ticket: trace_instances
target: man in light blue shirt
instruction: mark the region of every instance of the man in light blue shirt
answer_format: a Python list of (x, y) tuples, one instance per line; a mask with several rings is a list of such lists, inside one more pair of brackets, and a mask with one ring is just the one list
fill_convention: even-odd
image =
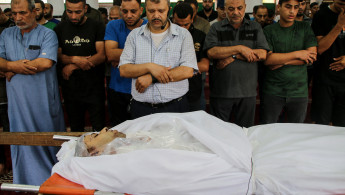
[[(56, 66), (58, 45), (56, 34), (51, 30), (36, 23), (36, 17), (35, 4), (33, 0), (12, 0), (11, 5), (13, 16), (16, 26), (5, 29), (0, 36), (0, 70), (5, 72), (7, 80), (8, 112), (11, 132), (32, 132), (61, 131), (65, 130), (64, 120), (57, 80)], [(50, 175), (52, 166), (57, 162), (56, 155), (59, 147), (27, 146), (17, 146), (13, 145), (11, 148), (11, 153), (13, 168), (13, 183), (18, 184), (41, 185)]]
[(121, 56), (119, 65), (120, 71), (120, 75), (124, 77), (133, 78), (131, 91), (133, 98), (131, 105), (131, 112), (132, 118), (135, 118), (158, 112), (186, 112), (189, 108), (185, 95), (188, 91), (188, 79), (198, 70), (192, 37), (189, 31), (171, 23), (168, 19), (170, 0), (146, 0), (146, 11), (148, 20), (148, 24), (133, 30), (127, 38), (126, 44)]

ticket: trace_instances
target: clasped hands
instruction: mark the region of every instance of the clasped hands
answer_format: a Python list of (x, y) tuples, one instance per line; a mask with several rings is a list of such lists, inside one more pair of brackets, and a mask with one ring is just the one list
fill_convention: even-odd
[(170, 71), (171, 69), (171, 67), (167, 67), (160, 65), (152, 63), (151, 64), (150, 69), (150, 73), (143, 75), (137, 78), (135, 85), (136, 89), (139, 93), (144, 93), (147, 88), (152, 84), (152, 76), (156, 78), (157, 79), (159, 83), (167, 83), (172, 82), (174, 81)]
[[(260, 58), (257, 52), (250, 48), (242, 45), (237, 46), (240, 47), (238, 55), (237, 54), (238, 59), (249, 62), (255, 62), (260, 60)], [(228, 65), (235, 61), (235, 59), (231, 56), (228, 57), (224, 59), (218, 60), (216, 66), (217, 69), (222, 69), (226, 67)]]
[(68, 64), (64, 67), (62, 71), (62, 75), (65, 80), (69, 80), (69, 78), (73, 72), (74, 70), (79, 69), (85, 70), (89, 70), (93, 67), (95, 67), (95, 65), (88, 59), (92, 56), (82, 57), (84, 56), (73, 56), (73, 62), (72, 64)]
[(33, 66), (27, 63), (31, 61), (30, 60), (23, 59), (25, 60), (12, 61), (8, 61), (7, 63), (8, 71), (6, 72), (1, 72), (0, 75), (2, 77), (6, 77), (6, 78), (10, 83), (11, 78), (16, 74), (20, 74), (31, 75), (36, 74), (37, 68)]

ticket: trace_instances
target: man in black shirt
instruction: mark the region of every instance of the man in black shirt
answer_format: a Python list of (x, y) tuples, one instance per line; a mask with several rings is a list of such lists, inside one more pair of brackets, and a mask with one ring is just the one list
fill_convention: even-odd
[(188, 29), (192, 36), (198, 64), (199, 73), (195, 75), (191, 78), (189, 78), (189, 90), (187, 94), (188, 101), (190, 106), (190, 111), (202, 110), (200, 103), (200, 101), (202, 90), (202, 77), (201, 72), (207, 72), (209, 68), (209, 61), (206, 52), (202, 50), (206, 35), (205, 33), (193, 27), (193, 10), (189, 3), (181, 3), (174, 7), (173, 14), (173, 22), (183, 28)]
[(345, 127), (345, 46), (345, 17), (344, 13), (345, 5), (345, 0), (335, 0), (330, 6), (321, 8), (319, 12), (317, 12), (313, 18), (312, 28), (318, 41), (318, 62), (314, 68), (313, 92), (312, 113), (312, 119), (318, 124), (323, 124), (327, 125), (331, 123), (336, 126), (341, 126)]
[(196, 14), (199, 16), (209, 21), (209, 22), (212, 21), (218, 17), (218, 15), (217, 11), (213, 10), (213, 0), (203, 0), (203, 10), (200, 11)]
[(76, 1), (66, 0), (66, 10), (67, 20), (60, 22), (55, 29), (59, 42), (59, 47), (58, 54), (60, 65), (62, 71), (61, 75), (63, 78), (61, 84), (66, 109), (72, 131), (83, 131), (85, 125), (84, 121), (86, 111), (88, 111), (93, 130), (100, 131), (104, 126), (105, 113), (104, 64), (105, 59), (104, 42), (105, 27), (103, 23), (94, 20), (85, 16), (87, 9), (85, 0)]

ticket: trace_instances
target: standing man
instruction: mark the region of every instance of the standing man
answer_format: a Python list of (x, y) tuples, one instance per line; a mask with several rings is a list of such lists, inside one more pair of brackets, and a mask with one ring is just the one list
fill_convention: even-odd
[(107, 26), (105, 36), (104, 38), (105, 42), (106, 53), (108, 60), (112, 64), (111, 71), (111, 75), (109, 88), (108, 95), (108, 101), (110, 106), (111, 118), (110, 117), (111, 126), (114, 126), (123, 122), (131, 118), (129, 111), (129, 107), (131, 98), (131, 88), (132, 78), (127, 78), (121, 77), (118, 66), (120, 59), (128, 34), (134, 29), (143, 25), (147, 23), (147, 20), (140, 19), (143, 9), (140, 0), (122, 0), (121, 7), (122, 19), (115, 20), (110, 22)]
[(224, 4), (224, 0), (218, 0), (217, 3), (217, 7), (218, 17), (214, 20), (210, 22), (210, 26), (215, 23), (223, 20), (226, 19), (226, 14)]
[(209, 22), (205, 19), (197, 15), (198, 8), (198, 4), (197, 0), (186, 0), (183, 2), (189, 3), (190, 5), (193, 9), (193, 23), (194, 27), (202, 31), (206, 34), (207, 34), (210, 28), (210, 26)]
[(146, 0), (146, 11), (148, 20), (148, 24), (133, 30), (128, 37), (120, 59), (119, 67), (121, 76), (129, 78), (132, 78), (132, 87), (131, 91), (133, 98), (131, 105), (131, 116), (135, 118), (155, 113), (164, 112), (188, 112), (188, 102), (185, 95), (188, 91), (188, 81), (198, 69), (193, 44), (193, 40), (189, 32), (185, 29), (173, 24), (168, 19), (170, 0)]
[(42, 0), (35, 0), (35, 5), (36, 15), (37, 13), (36, 19), (37, 23), (46, 27), (52, 30), (55, 28), (56, 24), (57, 23), (51, 22), (49, 21), (44, 18), (44, 13), (45, 5)]
[(299, 2), (299, 7), (297, 15), (295, 19), (297, 21), (303, 21), (308, 22), (311, 26), (312, 19), (308, 17), (305, 13), (306, 7), (307, 5), (306, 0), (303, 0)]
[(49, 3), (46, 3), (44, 7), (44, 18), (49, 21), (58, 24), (60, 21), (54, 18), (53, 17), (53, 5)]
[[(7, 79), (8, 110), (11, 132), (30, 132), (63, 131), (65, 130), (63, 114), (60, 99), (56, 74), (56, 67), (58, 43), (55, 33), (47, 28), (37, 24), (36, 17), (35, 4), (33, 0), (12, 0), (11, 4), (14, 20), (17, 26), (8, 28), (3, 31), (0, 37), (0, 69), (5, 72)], [(57, 162), (56, 157), (57, 147), (27, 146), (13, 146), (11, 148), (11, 155), (13, 167), (13, 182), (18, 184), (40, 185), (50, 176), (52, 166)]]
[(299, 2), (302, 0), (280, 0), (277, 8), (280, 14), (280, 22), (267, 26), (264, 30), (265, 35), (271, 49), (271, 51), (268, 55), (265, 63), (268, 67), (266, 69), (263, 93), (263, 105), (262, 123), (276, 123), (281, 112), (284, 109), (287, 116), (287, 122), (294, 123), (303, 123), (306, 115), (308, 102), (307, 64), (312, 64), (316, 59), (316, 50), (317, 42), (313, 32), (308, 23), (294, 20), (299, 10)]
[(318, 13), (319, 9), (319, 4), (316, 2), (314, 2), (310, 4), (310, 9), (311, 13), (310, 14), (310, 18), (313, 19), (313, 18), (317, 11)]
[(213, 0), (203, 0), (203, 10), (202, 10), (198, 12), (197, 11), (197, 15), (205, 19), (209, 22), (215, 20), (218, 16), (218, 15), (217, 11), (214, 11), (213, 8)]
[(267, 18), (268, 16), (268, 11), (267, 7), (263, 6), (264, 5), (260, 5), (253, 8), (255, 9), (253, 11), (254, 21), (258, 22), (261, 26), (263, 28), (265, 27)]
[(212, 70), (213, 72), (210, 76), (210, 101), (211, 113), (215, 116), (225, 121), (229, 121), (232, 112), (234, 115), (236, 124), (240, 126), (249, 127), (254, 125), (254, 121), (256, 102), (256, 90), (258, 74), (257, 62), (266, 59), (267, 50), (269, 50), (266, 40), (261, 27), (257, 22), (251, 21), (244, 18), (246, 6), (245, 0), (225, 0), (225, 8), (228, 18), (211, 26), (209, 34), (207, 34), (204, 48), (207, 52), (209, 58), (214, 60), (215, 64)]
[(5, 15), (9, 17), (11, 19), (13, 19), (12, 12), (11, 8), (8, 8), (4, 9), (4, 11)]
[(66, 7), (67, 20), (59, 23), (55, 30), (59, 40), (59, 50), (58, 55), (63, 77), (61, 84), (63, 96), (65, 101), (65, 105), (69, 121), (71, 127), (71, 131), (84, 131), (85, 123), (85, 117), (86, 111), (88, 111), (93, 130), (98, 132), (105, 126), (105, 111), (104, 66), (105, 57), (104, 44), (103, 40), (104, 36), (105, 28), (103, 23), (94, 20), (85, 16), (87, 9), (85, 0), (66, 0)]
[(345, 17), (344, 13), (345, 5), (345, 0), (334, 0), (332, 4), (328, 7), (321, 8), (315, 15), (313, 20), (312, 27), (318, 41), (318, 50), (319, 58), (315, 71), (313, 86), (312, 116), (314, 121), (318, 124), (323, 124), (327, 125), (331, 122), (336, 126), (340, 126), (345, 127), (345, 67), (345, 47), (344, 43), (345, 39)]
[(110, 8), (109, 16), (109, 20), (116, 20), (121, 18), (120, 11), (120, 6), (116, 5), (114, 5), (114, 6)]
[(188, 79), (189, 83), (189, 90), (187, 96), (190, 108), (190, 111), (202, 110), (200, 103), (200, 101), (202, 90), (202, 77), (201, 72), (207, 72), (209, 68), (209, 60), (206, 53), (202, 50), (204, 43), (206, 35), (205, 33), (199, 30), (194, 28), (193, 24), (193, 10), (188, 3), (181, 3), (174, 7), (173, 14), (173, 22), (183, 28), (187, 29), (191, 34), (193, 39), (195, 52), (196, 54), (199, 72), (192, 77)]

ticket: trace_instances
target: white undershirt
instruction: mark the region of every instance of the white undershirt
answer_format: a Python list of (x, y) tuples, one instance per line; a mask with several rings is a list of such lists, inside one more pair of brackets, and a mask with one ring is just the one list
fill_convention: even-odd
[(154, 43), (157, 48), (158, 46), (161, 42), (167, 33), (169, 31), (167, 30), (161, 33), (151, 33), (151, 36)]

